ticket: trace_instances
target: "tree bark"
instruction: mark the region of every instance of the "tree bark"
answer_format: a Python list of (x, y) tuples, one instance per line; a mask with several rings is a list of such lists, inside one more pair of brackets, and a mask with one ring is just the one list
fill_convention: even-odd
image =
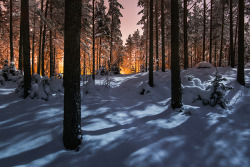
[(149, 28), (150, 32), (149, 47), (149, 84), (152, 88), (154, 86), (153, 77), (153, 0), (150, 0), (150, 30)]
[(64, 88), (65, 92), (64, 95), (64, 110), (63, 133), (63, 142), (66, 149), (74, 150), (78, 150), (81, 143), (82, 134), (81, 133), (81, 107), (80, 84), (80, 45), (81, 23), (81, 0), (65, 0), (65, 18), (64, 51), (65, 55), (64, 56)]
[[(54, 63), (55, 63), (54, 61), (53, 46), (53, 37), (52, 28), (50, 28), (50, 78), (54, 76), (55, 74), (55, 70), (54, 66), (55, 68)], [(50, 19), (52, 22), (52, 6), (53, 8), (52, 4), (52, 0), (50, 0)]]
[(171, 0), (171, 105), (173, 109), (180, 108), (182, 107), (182, 92), (181, 87), (180, 68), (180, 64), (179, 45), (179, 8), (178, 1), (174, 0)]
[(205, 38), (206, 34), (206, 0), (204, 0), (204, 12), (203, 16), (204, 14), (203, 19), (203, 52), (202, 53), (203, 57), (203, 61), (205, 61), (205, 40), (206, 36)]
[(23, 50), (24, 66), (24, 98), (28, 97), (29, 96), (29, 92), (31, 85), (31, 79), (30, 62), (30, 44), (29, 27), (29, 0), (22, 0), (21, 3), (21, 32), (23, 39), (22, 46)]
[(223, 45), (224, 31), (224, 17), (225, 5), (223, 4), (222, 20), (222, 24), (221, 35), (221, 41), (220, 52), (219, 67), (223, 66), (222, 65), (222, 55), (223, 51), (222, 53), (223, 49)]
[(10, 62), (13, 62), (14, 60), (13, 45), (13, 24), (12, 26), (13, 18), (13, 5), (12, 1), (14, 0), (10, 0)]
[(160, 70), (159, 69), (159, 41), (158, 43), (159, 37), (159, 32), (158, 28), (159, 30), (158, 25), (158, 0), (154, 0), (156, 1), (155, 8), (155, 24), (156, 28), (155, 31), (156, 35), (155, 33), (156, 37), (156, 71)]
[(245, 52), (244, 43), (244, 0), (238, 0), (239, 10), (238, 8), (239, 16), (239, 20), (238, 37), (238, 61), (237, 76), (237, 80), (240, 84), (244, 86), (245, 84), (244, 64), (244, 50)]
[(41, 75), (41, 44), (42, 46), (41, 42), (42, 44), (42, 39), (43, 25), (42, 17), (43, 9), (43, 2), (45, 1), (41, 0), (41, 6), (40, 21), (40, 28), (39, 43), (39, 54), (37, 60), (38, 61), (37, 66), (37, 74)]
[(213, 30), (213, 0), (211, 0), (210, 4), (211, 2), (211, 6), (210, 21), (210, 45), (209, 60), (210, 65), (212, 62), (212, 44)]
[[(42, 70), (42, 76), (45, 76), (45, 71), (44, 66), (45, 64), (44, 63), (45, 59), (44, 61), (45, 57), (44, 59), (45, 52), (44, 54), (45, 50), (45, 46), (46, 34), (46, 23), (44, 23), (43, 36), (42, 49), (41, 58), (42, 64), (41, 62)], [(45, 22), (47, 18), (48, 5), (49, 1), (50, 0), (47, 0), (46, 4), (45, 13)]]
[(162, 40), (162, 72), (165, 72), (165, 19), (164, 8), (165, 10), (164, 5), (165, 5), (164, 0), (161, 0), (161, 24)]
[(92, 54), (93, 56), (93, 63), (92, 78), (94, 82), (95, 80), (95, 5), (94, 7), (95, 3), (95, 0), (92, 0), (92, 13), (93, 11), (92, 16), (92, 33), (93, 37), (92, 35), (93, 40), (92, 38), (93, 42)]
[(187, 0), (184, 0), (184, 18), (183, 16), (184, 20), (184, 69), (187, 69), (188, 67), (188, 47), (187, 32), (187, 13), (188, 15), (187, 6)]
[(35, 45), (35, 13), (34, 11), (34, 15), (33, 18), (34, 16), (33, 20), (34, 18), (33, 22), (34, 26), (33, 29), (33, 33), (32, 46), (32, 76), (34, 73), (34, 59)]
[(230, 0), (230, 53), (231, 63), (231, 67), (234, 68), (235, 66), (235, 58), (234, 51), (233, 47), (234, 49), (233, 42), (233, 11), (232, 0)]

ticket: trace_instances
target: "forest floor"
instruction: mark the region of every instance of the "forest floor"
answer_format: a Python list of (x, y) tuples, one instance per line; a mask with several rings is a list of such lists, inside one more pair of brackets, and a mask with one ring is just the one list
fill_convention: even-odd
[[(21, 99), (15, 92), (16, 84), (9, 82), (0, 88), (0, 166), (4, 167), (15, 166), (23, 166), (38, 167), (42, 166), (59, 167), (79, 166), (90, 167), (204, 167), (250, 167), (250, 109), (249, 105), (250, 99), (250, 69), (245, 69), (247, 87), (240, 86), (236, 81), (236, 69), (226, 68), (218, 68), (219, 73), (228, 80), (223, 83), (233, 88), (226, 93), (225, 97), (228, 101), (227, 109), (223, 109), (219, 106), (212, 107), (208, 105), (204, 106), (201, 101), (194, 101), (198, 94), (206, 97), (206, 89), (214, 78), (215, 68), (205, 69), (191, 69), (181, 72), (183, 89), (183, 100), (185, 113), (173, 111), (170, 106), (171, 87), (170, 72), (154, 72), (154, 88), (150, 88), (146, 83), (148, 77), (148, 73), (143, 73), (127, 75), (115, 75), (110, 78), (97, 76), (96, 85), (86, 85), (82, 92), (82, 144), (78, 152), (64, 150), (62, 139), (63, 123), (63, 95), (51, 97), (49, 101), (38, 99)], [(142, 87), (146, 91), (141, 96)]]

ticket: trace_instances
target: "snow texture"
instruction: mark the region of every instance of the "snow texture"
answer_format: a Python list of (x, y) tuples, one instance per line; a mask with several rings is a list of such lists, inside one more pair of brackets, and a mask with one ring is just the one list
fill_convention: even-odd
[[(97, 74), (95, 84), (90, 82), (88, 94), (84, 88), (86, 83), (81, 83), (82, 87), (82, 144), (78, 152), (64, 150), (62, 139), (63, 125), (63, 96), (51, 96), (47, 101), (36, 98), (23, 99), (15, 94), (16, 82), (8, 81), (0, 88), (0, 164), (4, 167), (14, 166), (37, 167), (66, 167), (70, 166), (101, 167), (204, 167), (250, 167), (250, 110), (249, 106), (250, 96), (250, 89), (242, 86), (235, 80), (237, 69), (227, 68), (218, 68), (218, 73), (227, 79), (224, 84), (233, 88), (225, 93), (225, 97), (228, 101), (228, 109), (223, 109), (219, 106), (204, 106), (201, 101), (194, 101), (199, 95), (210, 98), (210, 94), (206, 88), (210, 86), (216, 72), (215, 68), (198, 69), (195, 68), (181, 71), (183, 94), (184, 112), (180, 113), (172, 110), (170, 106), (171, 102), (171, 72), (154, 72), (154, 78), (155, 86), (152, 88), (147, 86), (148, 73), (125, 75), (114, 75), (108, 89), (103, 83), (107, 78)], [(51, 79), (49, 86), (51, 92), (61, 90), (61, 80)], [(38, 93), (43, 79), (39, 82), (32, 84), (32, 94)], [(246, 83), (250, 83), (250, 70), (246, 68)], [(140, 94), (142, 89), (145, 89), (144, 94)]]

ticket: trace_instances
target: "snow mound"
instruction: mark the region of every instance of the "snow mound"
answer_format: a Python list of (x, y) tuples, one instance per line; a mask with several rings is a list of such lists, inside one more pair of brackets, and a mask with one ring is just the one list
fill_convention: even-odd
[(199, 63), (195, 66), (196, 69), (203, 68), (213, 68), (213, 65), (205, 61), (203, 61)]
[(250, 62), (246, 64), (245, 67), (246, 68), (250, 68)]
[(5, 81), (4, 77), (0, 75), (0, 86), (3, 85), (4, 85)]

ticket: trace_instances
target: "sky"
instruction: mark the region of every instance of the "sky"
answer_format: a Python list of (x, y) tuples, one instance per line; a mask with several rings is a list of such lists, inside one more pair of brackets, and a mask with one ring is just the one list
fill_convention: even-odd
[[(140, 32), (140, 34), (142, 34), (142, 30), (140, 25), (137, 25), (138, 22), (141, 18), (141, 16), (137, 14), (140, 10), (140, 9), (137, 5), (138, 0), (118, 0), (118, 2), (122, 4), (124, 8), (121, 12), (123, 16), (121, 19), (121, 28), (123, 44), (125, 44), (127, 38), (129, 34), (133, 34), (138, 28)], [(108, 0), (105, 0), (105, 4), (107, 7), (108, 9)]]

